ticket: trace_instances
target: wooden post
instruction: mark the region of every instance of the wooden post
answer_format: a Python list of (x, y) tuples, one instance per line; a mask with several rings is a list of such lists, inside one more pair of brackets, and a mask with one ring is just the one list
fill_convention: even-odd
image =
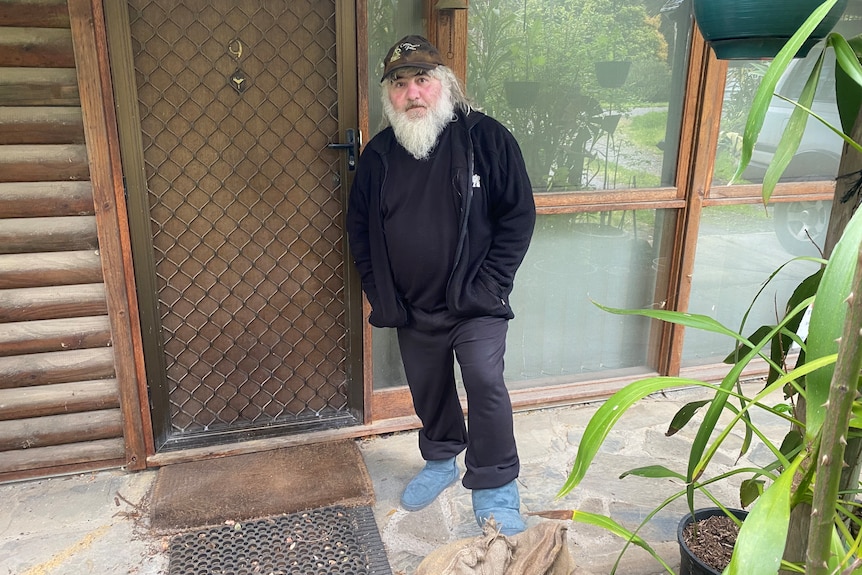
[(467, 61), (467, 37), (468, 25), (467, 18), (468, 10), (461, 9), (457, 10), (448, 9), (442, 10), (435, 9), (436, 0), (429, 0), (426, 8), (429, 13), (430, 41), (436, 46), (441, 54), (446, 65), (452, 69), (457, 77), (466, 85)]

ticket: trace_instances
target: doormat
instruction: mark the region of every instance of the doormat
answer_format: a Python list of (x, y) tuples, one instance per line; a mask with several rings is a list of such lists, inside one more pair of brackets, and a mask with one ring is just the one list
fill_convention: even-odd
[(261, 574), (278, 575), (296, 574), (335, 575), (391, 575), (391, 569), (370, 507), (345, 508), (341, 505), (304, 512), (240, 523), (229, 524), (175, 536), (171, 540), (169, 548), (169, 575), (257, 575)]
[(158, 469), (150, 505), (150, 525), (156, 531), (181, 530), (222, 524), (226, 521), (242, 521), (335, 505), (349, 507), (373, 504), (374, 500), (372, 482), (356, 443), (351, 439), (323, 444), (306, 445), (262, 452), (170, 465)]

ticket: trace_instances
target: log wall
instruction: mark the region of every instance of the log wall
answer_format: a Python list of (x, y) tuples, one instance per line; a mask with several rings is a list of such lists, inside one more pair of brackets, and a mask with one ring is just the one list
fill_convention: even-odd
[(105, 286), (76, 72), (67, 0), (0, 0), (0, 481), (123, 465), (126, 457), (120, 401)]

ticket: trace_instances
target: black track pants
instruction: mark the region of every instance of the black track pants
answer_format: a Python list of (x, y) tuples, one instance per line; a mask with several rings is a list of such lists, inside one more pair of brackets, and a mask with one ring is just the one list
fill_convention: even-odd
[[(466, 448), (466, 472), (462, 483), (468, 489), (482, 489), (502, 486), (519, 476), (519, 461), (514, 438), (511, 402), (503, 378), (505, 343), (508, 321), (500, 318), (482, 317), (459, 320), (449, 329), (424, 330), (411, 327), (398, 328), (398, 341), (415, 410), (423, 425), (419, 435), (419, 447), (425, 461), (451, 458)], [(465, 424), (455, 383), (454, 357), (458, 360), (467, 395), (468, 420)]]

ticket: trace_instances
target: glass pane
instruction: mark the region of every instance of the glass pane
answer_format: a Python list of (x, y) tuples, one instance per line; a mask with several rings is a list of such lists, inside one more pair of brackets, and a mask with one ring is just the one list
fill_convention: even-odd
[[(768, 66), (768, 61), (729, 61), (720, 126), (719, 144), (714, 171), (714, 184), (726, 184), (735, 172), (739, 161), (741, 138), (754, 95)], [(779, 181), (831, 180), (836, 176), (843, 145), (843, 140), (817, 119), (809, 118), (799, 148)], [(743, 174), (741, 183), (761, 183), (795, 105), (774, 96), (768, 109), (760, 135), (753, 152), (751, 162)], [(835, 96), (835, 60), (833, 50), (828, 50), (812, 107), (815, 113), (834, 126), (841, 127)], [(820, 52), (818, 45), (804, 58), (793, 60), (784, 76), (780, 79), (776, 91), (782, 96), (797, 101)], [(862, 19), (858, 15), (862, 10), (862, 0), (851, 0), (844, 16), (834, 30), (848, 37), (862, 33)]]
[(482, 109), (510, 127), (522, 147), (534, 188), (540, 192), (673, 186), (677, 159), (685, 71), (691, 22), (687, 3), (628, 0), (471, 0), (469, 13), (468, 90)]
[(516, 317), (510, 324), (506, 358), (506, 376), (509, 383), (530, 382), (535, 385), (591, 378), (630, 368), (645, 371), (651, 324), (645, 318), (615, 315), (601, 310), (590, 301), (617, 308), (645, 308), (653, 305), (658, 270), (662, 269), (662, 238), (672, 238), (672, 231), (666, 227), (666, 212), (662, 210), (639, 210), (583, 214), (565, 214), (540, 216), (529, 252), (518, 274), (511, 300)]
[(397, 333), (395, 329), (374, 328), (372, 329), (373, 335), (372, 341), (373, 369), (373, 383), (374, 389), (380, 389), (407, 385), (406, 377), (402, 363), (397, 340)]
[[(663, 209), (582, 214), (543, 215), (539, 217), (531, 246), (517, 276), (511, 302), (516, 318), (510, 322), (507, 345), (505, 377), (511, 388), (561, 383), (603, 375), (646, 371), (651, 323), (643, 318), (613, 315), (596, 308), (590, 300), (614, 307), (643, 308), (653, 305), (656, 282), (666, 280), (656, 274), (664, 270), (662, 238), (673, 238), (672, 228), (666, 227), (671, 219)], [(374, 388), (405, 384), (394, 330), (374, 330)]]
[(427, 36), (423, 14), (423, 0), (368, 0), (367, 5), (368, 31), (368, 68), (370, 76), (368, 80), (369, 132), (364, 140), (368, 141), (382, 126), (383, 117), (379, 86), (383, 68), (382, 62), (390, 47), (402, 37), (412, 34)]
[[(730, 329), (739, 330), (743, 316), (760, 289), (778, 267), (799, 255), (819, 255), (824, 240), (832, 202), (795, 202), (775, 204), (766, 211), (761, 205), (738, 205), (706, 208), (703, 212), (698, 241), (689, 312), (712, 316)], [(818, 269), (816, 262), (796, 261), (786, 266), (767, 284), (750, 313), (743, 334), (748, 335), (761, 325), (774, 325), (783, 313), (788, 298), (800, 281)], [(720, 362), (733, 350), (734, 342), (728, 337), (687, 328), (683, 353), (683, 365), (692, 365)]]

